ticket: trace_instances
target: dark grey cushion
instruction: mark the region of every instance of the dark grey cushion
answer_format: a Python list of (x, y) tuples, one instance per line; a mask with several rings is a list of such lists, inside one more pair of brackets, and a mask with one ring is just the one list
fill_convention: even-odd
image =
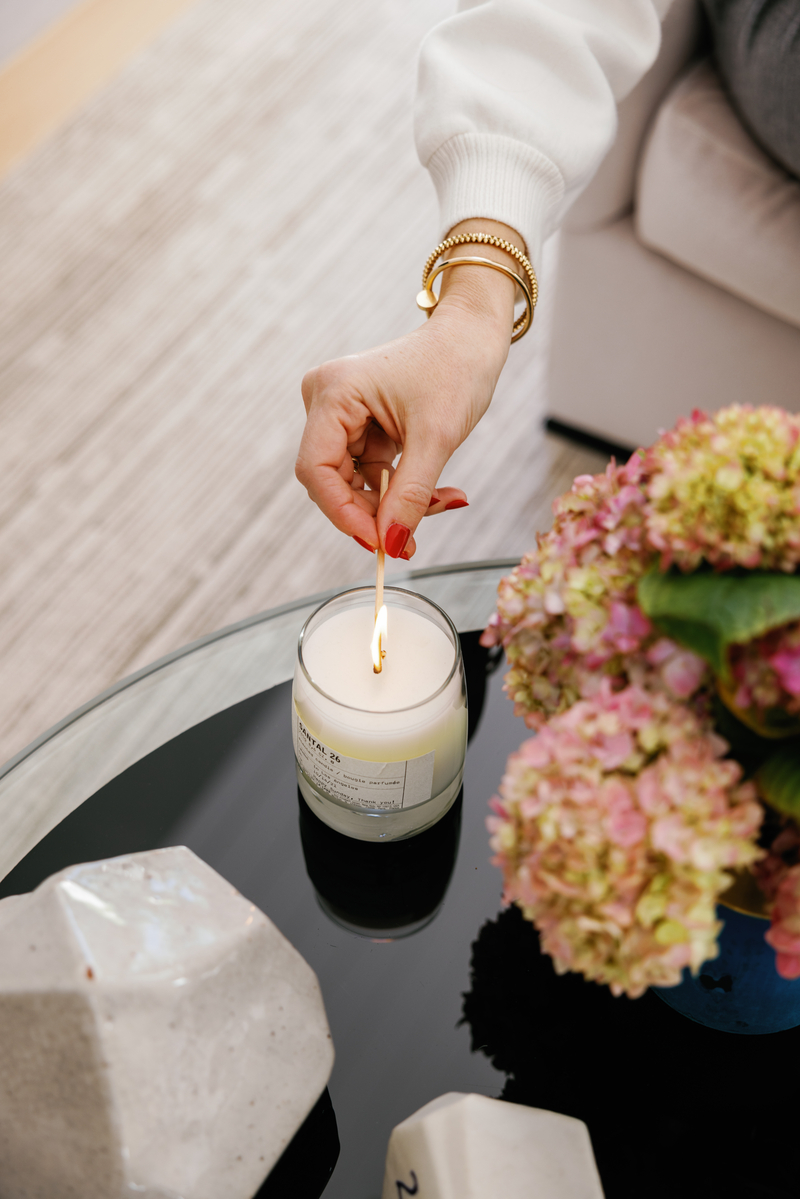
[(715, 55), (720, 73), (735, 107), (743, 122), (758, 142), (788, 171), (800, 178), (800, 0), (702, 0), (710, 21)]

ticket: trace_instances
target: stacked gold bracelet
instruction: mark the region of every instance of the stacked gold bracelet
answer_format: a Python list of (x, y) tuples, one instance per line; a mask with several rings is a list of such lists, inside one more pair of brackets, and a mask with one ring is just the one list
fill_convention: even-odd
[[(438, 303), (438, 298), (433, 291), (433, 282), (438, 275), (450, 267), (462, 265), (482, 265), (503, 273), (516, 282), (522, 291), (527, 310), (513, 323), (511, 342), (516, 341), (526, 333), (531, 325), (538, 296), (538, 282), (532, 265), (528, 259), (516, 246), (504, 239), (484, 233), (458, 235), (447, 238), (439, 244), (429, 256), (423, 269), (422, 280), (422, 290), (417, 296), (417, 304), (429, 317)], [(525, 273), (525, 277), (505, 266), (487, 258), (466, 256), (443, 261), (434, 267), (438, 259), (449, 249), (466, 244), (480, 244), (491, 245), (504, 251), (517, 260)]]

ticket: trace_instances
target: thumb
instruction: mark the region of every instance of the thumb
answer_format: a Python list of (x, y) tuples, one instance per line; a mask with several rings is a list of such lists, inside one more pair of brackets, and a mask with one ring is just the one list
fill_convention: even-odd
[(425, 438), (406, 443), (377, 516), (378, 533), (385, 552), (394, 559), (401, 555), (420, 521), (427, 513), (436, 484), (449, 456), (444, 447), (438, 447)]

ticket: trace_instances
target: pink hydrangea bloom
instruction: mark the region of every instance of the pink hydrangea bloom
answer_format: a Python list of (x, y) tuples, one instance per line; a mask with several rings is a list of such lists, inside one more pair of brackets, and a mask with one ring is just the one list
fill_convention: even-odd
[(641, 995), (649, 985), (677, 985), (685, 965), (695, 969), (717, 953), (716, 901), (732, 880), (727, 870), (752, 863), (762, 854), (754, 842), (763, 816), (751, 783), (742, 783), (739, 765), (722, 757), (727, 747), (685, 704), (675, 702), (665, 693), (632, 685), (615, 692), (609, 679), (604, 679), (593, 699), (580, 701), (550, 721), (510, 759), (489, 823), (495, 860), (504, 873), (505, 901), (517, 903), (540, 931), (542, 948), (552, 956), (558, 972), (571, 970), (610, 986), (615, 994)]
[(671, 695), (678, 699), (689, 699), (708, 681), (709, 675), (708, 669), (703, 660), (689, 650), (683, 649), (667, 638), (662, 637), (649, 647), (645, 654), (646, 663), (655, 669), (657, 676)]
[[(483, 636), (483, 645), (504, 645), (510, 668), (506, 678), (506, 691), (530, 727), (540, 727), (550, 715), (565, 710), (579, 698), (593, 695), (604, 675), (618, 679), (618, 685), (656, 675), (676, 697), (686, 698), (698, 689), (707, 672), (700, 659), (658, 636), (636, 603), (636, 585), (642, 574), (657, 559), (653, 550), (645, 544), (643, 458), (638, 452), (621, 468), (612, 462), (602, 475), (577, 477), (570, 492), (554, 503), (555, 520), (551, 531), (538, 537), (536, 550), (526, 555), (518, 568), (499, 585), (497, 610)], [(647, 654), (657, 643), (661, 648), (655, 658)]]
[[(724, 745), (710, 730), (711, 673), (701, 660), (654, 630), (636, 603), (637, 581), (655, 565), (692, 571), (705, 562), (722, 571), (737, 568), (791, 571), (800, 569), (800, 417), (772, 407), (731, 406), (711, 415), (696, 412), (620, 468), (612, 462), (602, 476), (581, 476), (554, 505), (554, 526), (499, 588), (498, 609), (482, 639), (484, 645), (504, 645), (510, 666), (505, 685), (519, 715), (542, 734), (511, 759), (492, 821), (493, 843), (506, 876), (506, 892), (536, 923), (559, 969), (574, 969), (633, 996), (655, 982), (678, 982), (682, 968), (715, 954), (714, 902), (728, 880), (725, 869), (750, 864), (774, 909), (769, 939), (778, 952), (779, 973), (800, 978), (800, 869), (796, 828), (785, 829), (762, 862), (754, 841), (761, 811), (735, 763), (723, 760)], [(719, 683), (724, 697), (752, 727), (777, 727), (775, 709), (800, 718), (800, 624), (798, 620), (730, 651), (734, 687)]]
[(771, 912), (771, 928), (765, 935), (767, 941), (776, 951), (776, 967), (779, 974), (786, 979), (800, 979), (800, 865), (794, 865), (786, 870), (778, 886)]
[(778, 707), (793, 715), (800, 713), (800, 622), (794, 622), (772, 631), (745, 645), (736, 645), (731, 648), (730, 661), (735, 684), (734, 703), (742, 709), (756, 708), (762, 710)]
[(710, 415), (696, 410), (691, 418), (680, 420), (674, 430), (662, 434), (645, 456), (647, 504), (645, 515), (648, 544), (660, 552), (663, 568), (673, 563), (690, 572), (704, 560), (722, 570), (736, 566), (793, 572), (800, 561), (800, 417), (776, 407), (730, 406)]
[(788, 821), (771, 844), (766, 855), (754, 865), (753, 871), (760, 889), (770, 904), (775, 898), (779, 887), (797, 856), (800, 845), (800, 833), (793, 822)]
[(788, 821), (774, 840), (764, 858), (755, 865), (753, 870), (760, 888), (770, 905), (771, 927), (764, 937), (776, 951), (776, 967), (780, 975), (789, 979), (800, 978), (800, 865), (796, 864), (800, 846), (800, 832), (793, 822)]

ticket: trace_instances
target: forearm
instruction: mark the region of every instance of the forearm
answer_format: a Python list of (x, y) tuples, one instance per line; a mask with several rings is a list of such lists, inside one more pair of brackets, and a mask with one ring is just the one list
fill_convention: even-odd
[(591, 178), (614, 138), (617, 106), (654, 61), (660, 42), (660, 20), (670, 0), (579, 0), (484, 0), (438, 25), (426, 38), (421, 51), (416, 116), (417, 146), (421, 161), (430, 171), (439, 196), (444, 228), (478, 211), (517, 229), (526, 239), (530, 258), (537, 267), (543, 241), (558, 227), (566, 209)]

